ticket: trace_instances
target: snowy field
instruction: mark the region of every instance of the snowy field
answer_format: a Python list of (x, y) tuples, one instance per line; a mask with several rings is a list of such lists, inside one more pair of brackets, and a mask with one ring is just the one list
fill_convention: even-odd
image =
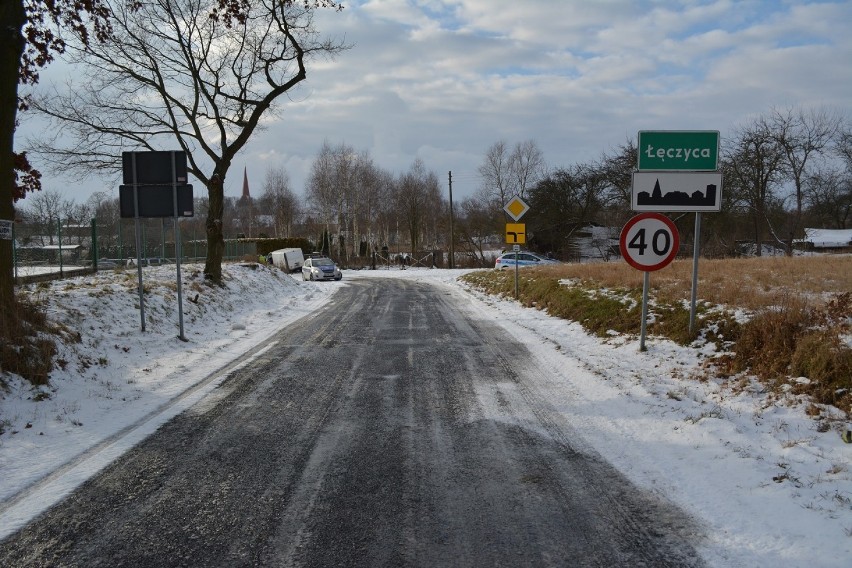
[(542, 371), (532, 380), (583, 438), (577, 445), (593, 448), (626, 474), (635, 484), (672, 500), (698, 519), (707, 537), (699, 549), (711, 567), (846, 567), (852, 560), (852, 445), (841, 442), (838, 429), (850, 426), (842, 423), (822, 433), (796, 398), (773, 402), (758, 383), (742, 378), (725, 381), (705, 378), (701, 365), (708, 353), (650, 338), (647, 353), (638, 352), (638, 339), (614, 335), (605, 341), (587, 335), (578, 325), (472, 291), (456, 279), (466, 271), (416, 269), (345, 272), (343, 282), (307, 283), (269, 268), (226, 264), (227, 286), (212, 288), (203, 283), (200, 264), (183, 266), (185, 342), (179, 340), (174, 265), (145, 268), (147, 331), (141, 331), (135, 270), (103, 273), (26, 288), (47, 304), (50, 318), (82, 333), (82, 342), (61, 347), (50, 387), (36, 391), (14, 380), (0, 402), (0, 536), (5, 537), (62, 497), (170, 418), (205, 397), (229, 374), (237, 357), (262, 353), (275, 331), (322, 307), (337, 288), (354, 279), (384, 277), (429, 281), (452, 294), (467, 297), (470, 316), (496, 322), (531, 350)]

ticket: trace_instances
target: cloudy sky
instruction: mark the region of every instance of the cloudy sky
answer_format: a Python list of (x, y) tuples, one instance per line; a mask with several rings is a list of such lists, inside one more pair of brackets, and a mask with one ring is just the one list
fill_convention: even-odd
[[(312, 162), (324, 140), (368, 151), (377, 165), (396, 174), (406, 171), (418, 156), (439, 178), (447, 191), (447, 173), (452, 170), (454, 200), (470, 196), (480, 183), (476, 172), (489, 146), (502, 139), (511, 145), (530, 139), (536, 142), (551, 168), (594, 159), (637, 136), (638, 130), (718, 130), (724, 140), (738, 126), (774, 107), (826, 107), (849, 115), (852, 92), (852, 2), (731, 0), (345, 0), (342, 13), (322, 12), (317, 21), (319, 29), (354, 46), (333, 61), (318, 61), (308, 71), (308, 80), (283, 100), (279, 111), (236, 160), (226, 182), (226, 195), (239, 196), (245, 167), (253, 196), (259, 196), (268, 168), (285, 167), (297, 192), (301, 192)], [(109, 189), (117, 195), (117, 186), (95, 178), (76, 184), (48, 174), (43, 184), (81, 202), (94, 191)]]

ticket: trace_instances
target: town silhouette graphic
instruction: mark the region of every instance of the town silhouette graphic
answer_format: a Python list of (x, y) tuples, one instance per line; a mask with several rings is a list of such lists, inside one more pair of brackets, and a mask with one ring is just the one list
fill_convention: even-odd
[(717, 186), (709, 183), (706, 187), (706, 193), (696, 190), (691, 194), (680, 191), (670, 191), (664, 194), (661, 191), (659, 179), (657, 179), (653, 190), (650, 194), (646, 191), (639, 192), (637, 195), (637, 205), (656, 206), (708, 206), (713, 207), (716, 203), (716, 198)]

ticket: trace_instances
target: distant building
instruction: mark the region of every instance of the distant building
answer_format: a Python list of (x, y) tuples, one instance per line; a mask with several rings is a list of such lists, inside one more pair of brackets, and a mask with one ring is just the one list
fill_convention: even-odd
[(839, 250), (852, 249), (852, 229), (835, 230), (830, 229), (805, 228), (805, 238), (800, 241), (807, 248), (828, 250), (826, 249), (834, 249)]

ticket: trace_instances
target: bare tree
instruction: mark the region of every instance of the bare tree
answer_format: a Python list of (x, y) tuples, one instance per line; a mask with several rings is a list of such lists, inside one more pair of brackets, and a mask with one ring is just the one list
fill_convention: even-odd
[(389, 245), (392, 241), (392, 237), (395, 233), (395, 229), (398, 225), (398, 216), (395, 209), (394, 199), (396, 184), (393, 174), (389, 171), (378, 168), (374, 171), (376, 175), (375, 186), (375, 194), (370, 198), (372, 215), (375, 226), (375, 240), (374, 247)]
[(398, 214), (408, 233), (409, 242), (412, 254), (420, 251), (425, 239), (427, 242), (435, 240), (435, 224), (436, 214), (442, 210), (442, 201), (438, 179), (435, 173), (427, 170), (424, 163), (418, 157), (406, 173), (401, 175), (396, 186), (395, 202)]
[[(502, 235), (504, 218), (502, 212), (498, 212), (480, 199), (470, 198), (463, 200), (459, 207), (460, 213), (456, 225), (456, 232), (461, 251), (478, 266), (485, 267), (490, 259), (493, 267), (493, 259), (486, 258), (486, 251), (494, 242), (496, 236)], [(502, 239), (497, 242), (502, 243)]]
[(845, 229), (852, 227), (852, 176), (847, 172), (836, 169), (827, 169), (812, 173), (805, 182), (806, 203), (812, 220), (828, 228)]
[(42, 245), (56, 245), (60, 230), (58, 225), (64, 221), (67, 225), (68, 220), (73, 217), (74, 203), (64, 199), (58, 191), (46, 190), (30, 196), (25, 202), (24, 213), (28, 222), (32, 224), (34, 229), (37, 233), (37, 237)]
[(536, 184), (546, 173), (546, 165), (541, 151), (533, 140), (526, 140), (515, 145), (509, 159), (509, 171), (513, 181), (512, 186), (515, 194), (523, 199), (527, 197), (528, 190)]
[(86, 201), (92, 217), (96, 219), (97, 231), (97, 242), (93, 245), (99, 248), (99, 257), (106, 253), (108, 255), (110, 251), (117, 247), (120, 238), (119, 234), (121, 222), (118, 199), (111, 197), (110, 192), (103, 191), (93, 193)]
[(828, 152), (841, 124), (839, 116), (826, 110), (808, 110), (787, 108), (787, 109), (772, 109), (767, 120), (767, 126), (774, 135), (777, 143), (783, 151), (785, 171), (793, 183), (795, 203), (795, 215), (792, 222), (788, 245), (788, 253), (792, 254), (792, 241), (795, 236), (802, 236), (802, 218), (805, 200), (805, 184), (809, 171), (815, 160)]
[(842, 160), (848, 173), (852, 176), (852, 124), (846, 122), (839, 128), (835, 138), (834, 149), (835, 154)]
[(334, 186), (334, 179), (333, 150), (330, 144), (326, 139), (321, 147), (312, 165), (306, 186), (307, 205), (311, 213), (318, 221), (328, 231), (337, 214), (337, 199)]
[(356, 152), (350, 145), (342, 144), (332, 147), (326, 140), (314, 161), (307, 185), (307, 195), (311, 211), (329, 233), (334, 236), (338, 255), (348, 260), (352, 256), (360, 256), (363, 249), (375, 248), (378, 243), (380, 231), (378, 221), (389, 206), (390, 175), (376, 167), (367, 151)]
[(501, 208), (512, 195), (511, 180), (509, 169), (510, 157), (506, 142), (501, 140), (492, 145), (487, 151), (483, 163), (478, 169), (481, 180), (478, 196), (482, 201), (490, 202), (495, 206), (499, 204)]
[(341, 143), (336, 149), (335, 156), (335, 183), (338, 195), (338, 229), (337, 242), (339, 258), (348, 260), (351, 254), (357, 254), (358, 228), (356, 210), (358, 202), (359, 185), (358, 181), (359, 159), (353, 147)]
[[(770, 228), (769, 214), (777, 198), (775, 192), (779, 183), (783, 180), (784, 152), (775, 135), (764, 120), (758, 120), (739, 131), (737, 138), (727, 151), (722, 169), (726, 179), (724, 183), (730, 198), (743, 205), (751, 218), (757, 255), (762, 256), (762, 242), (765, 229)], [(776, 240), (782, 242), (776, 235)]]
[(529, 193), (529, 200), (531, 211), (527, 230), (534, 235), (534, 241), (540, 249), (566, 256), (566, 248), (577, 230), (596, 220), (606, 201), (609, 187), (604, 171), (593, 164), (579, 164), (566, 168), (559, 168), (538, 183)]
[(316, 7), (340, 7), (330, 0), (265, 0), (238, 3), (236, 13), (218, 10), (224, 5), (218, 0), (168, 0), (129, 3), (123, 0), (103, 0), (110, 12), (113, 33), (108, 42), (85, 45), (79, 33), (68, 37), (70, 59), (77, 67), (81, 81), (60, 92), (41, 97), (33, 106), (57, 122), (56, 132), (73, 142), (63, 146), (58, 138), (38, 147), (42, 154), (64, 168), (73, 167), (80, 173), (120, 168), (118, 156), (124, 150), (167, 149), (175, 143), (187, 154), (190, 173), (206, 186), (209, 199), (205, 277), (220, 282), (223, 253), (224, 182), (235, 157), (259, 126), (260, 117), (271, 111), (276, 100), (307, 78), (307, 63), (316, 56), (334, 56), (346, 46), (319, 37), (312, 20)]
[(614, 153), (603, 155), (598, 166), (602, 172), (609, 189), (605, 205), (626, 211), (630, 209), (632, 185), (632, 175), (637, 167), (638, 160), (635, 140), (630, 139), (616, 149)]
[(383, 215), (389, 208), (389, 189), (391, 184), (386, 181), (393, 177), (388, 172), (384, 172), (374, 164), (368, 152), (364, 151), (358, 155), (357, 186), (357, 195), (355, 203), (354, 227), (356, 227), (354, 245), (358, 247), (357, 254), (361, 254), (361, 242), (364, 242), (365, 253), (369, 254), (378, 248), (381, 237), (381, 219)]
[(269, 215), (273, 218), (274, 236), (288, 238), (292, 235), (293, 227), (300, 214), (300, 206), (298, 198), (292, 189), (289, 175), (283, 167), (275, 167), (267, 171), (260, 202), (264, 213)]
[(70, 237), (75, 244), (82, 245), (89, 245), (91, 242), (91, 222), (94, 216), (94, 210), (87, 201), (79, 204), (73, 202), (67, 213), (66, 220), (66, 226), (73, 229), (73, 231), (63, 233), (63, 242), (66, 242), (66, 237)]
[(481, 184), (477, 196), (484, 201), (491, 202), (493, 206), (501, 208), (515, 195), (525, 199), (528, 189), (534, 186), (547, 172), (542, 153), (532, 139), (515, 144), (511, 151), (505, 141), (500, 141), (492, 145), (486, 153), (484, 161), (478, 168)]
[(852, 128), (848, 121), (831, 115), (833, 124), (836, 119), (836, 127), (829, 148), (829, 156), (839, 159), (839, 163), (835, 160), (826, 160), (819, 162), (817, 166), (808, 168), (803, 186), (808, 218), (813, 225), (841, 229), (852, 227)]
[(330, 236), (336, 236), (337, 254), (342, 257), (341, 237), (347, 226), (348, 214), (347, 207), (351, 200), (352, 179), (353, 171), (351, 161), (355, 150), (344, 144), (333, 147), (325, 140), (314, 161), (307, 183), (307, 197), (310, 210), (323, 227), (324, 232)]

